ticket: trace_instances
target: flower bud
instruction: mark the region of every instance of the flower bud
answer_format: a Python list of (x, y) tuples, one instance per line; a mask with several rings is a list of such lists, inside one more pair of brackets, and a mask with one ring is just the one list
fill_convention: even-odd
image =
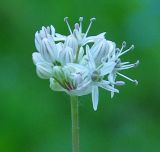
[[(108, 58), (111, 59), (111, 58), (114, 59), (116, 51), (116, 44), (115, 43), (111, 41), (107, 41), (109, 48)], [(115, 59), (117, 59), (116, 57)]]
[(72, 63), (74, 61), (74, 57), (72, 48), (68, 47), (64, 48), (64, 49), (60, 51), (59, 57), (61, 61), (61, 62), (64, 66), (66, 63)]
[(53, 69), (53, 74), (54, 78), (55, 78), (59, 79), (63, 77), (64, 79), (64, 74), (61, 66), (54, 66)]
[(84, 48), (82, 47), (80, 47), (78, 57), (78, 62), (80, 63), (81, 62), (84, 55)]
[(35, 65), (42, 62), (45, 62), (40, 53), (36, 52), (35, 51), (32, 55), (32, 58), (33, 62)]
[(36, 66), (36, 71), (38, 76), (43, 79), (50, 79), (48, 78), (52, 77), (53, 73), (52, 69), (52, 65), (48, 63), (44, 62), (40, 62), (42, 63), (37, 63)]
[(51, 24), (50, 28), (49, 25), (47, 28), (43, 26), (41, 30), (39, 32), (37, 31), (35, 35), (35, 45), (37, 50), (40, 51), (42, 41), (44, 38), (48, 38), (49, 35), (53, 37), (55, 36), (55, 29)]
[(55, 42), (50, 39), (44, 38), (42, 42), (41, 52), (40, 50), (40, 52), (43, 57), (47, 62), (51, 62), (52, 63), (57, 59), (58, 55), (58, 51)]
[(55, 66), (53, 69), (53, 78), (65, 89), (69, 91), (74, 89), (73, 78), (72, 80), (71, 74), (67, 66), (66, 68), (65, 65), (63, 68), (59, 66)]
[(54, 78), (50, 78), (50, 88), (54, 91), (64, 91), (64, 89)]
[(65, 42), (64, 47), (69, 47), (73, 49), (73, 51), (74, 55), (75, 55), (78, 49), (78, 43), (76, 39), (73, 35), (69, 35), (71, 36), (68, 36)]
[(98, 41), (92, 46), (91, 50), (91, 54), (92, 54), (96, 64), (98, 66), (102, 63), (102, 59), (107, 58), (107, 57), (109, 50), (109, 46), (106, 40), (104, 39), (102, 39)]

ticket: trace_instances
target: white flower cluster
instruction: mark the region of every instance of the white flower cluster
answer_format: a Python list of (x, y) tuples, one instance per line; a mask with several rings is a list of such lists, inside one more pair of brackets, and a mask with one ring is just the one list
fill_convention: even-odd
[(97, 110), (99, 94), (98, 88), (100, 87), (111, 92), (111, 97), (113, 97), (114, 93), (118, 93), (120, 91), (114, 87), (117, 85), (122, 85), (126, 84), (122, 81), (116, 81), (116, 78), (118, 75), (138, 84), (137, 80), (133, 80), (130, 78), (120, 73), (120, 71), (134, 67), (140, 62), (138, 61), (132, 65), (128, 62), (122, 62), (120, 57), (134, 48), (133, 44), (129, 49), (125, 50), (126, 44), (124, 41), (122, 44), (122, 48), (117, 48), (115, 43), (111, 41), (105, 39), (105, 32), (95, 36), (88, 36), (88, 33), (93, 22), (95, 18), (90, 18), (90, 23), (85, 33), (82, 31), (82, 27), (83, 17), (79, 17), (79, 23), (76, 23), (73, 32), (71, 29), (68, 20), (68, 16), (64, 20), (68, 27), (70, 34), (67, 36), (62, 35), (55, 32), (55, 28), (53, 26), (47, 27), (43, 27), (40, 31), (35, 33), (35, 45), (38, 52), (34, 52), (32, 55), (33, 61), (36, 66), (36, 70), (39, 77), (43, 79), (49, 79), (51, 89), (55, 91), (63, 91), (72, 96), (80, 96), (92, 93), (92, 101), (94, 110)]

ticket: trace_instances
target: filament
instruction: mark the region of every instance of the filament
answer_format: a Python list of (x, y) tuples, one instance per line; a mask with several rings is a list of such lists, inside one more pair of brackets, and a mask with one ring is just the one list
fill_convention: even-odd
[(91, 18), (90, 21), (90, 23), (88, 27), (84, 37), (86, 37), (91, 27), (94, 20), (96, 20), (96, 18)]
[(68, 17), (65, 17), (64, 20), (66, 23), (69, 30), (70, 34), (72, 34), (72, 31), (68, 21)]
[(137, 86), (138, 82), (137, 80), (134, 80), (118, 72), (117, 73), (117, 74), (123, 77), (136, 84)]

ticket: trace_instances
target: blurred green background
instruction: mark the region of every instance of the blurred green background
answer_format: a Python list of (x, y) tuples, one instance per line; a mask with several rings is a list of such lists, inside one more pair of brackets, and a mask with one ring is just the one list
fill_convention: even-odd
[(35, 50), (34, 41), (34, 33), (42, 27), (53, 24), (59, 33), (69, 34), (63, 19), (66, 16), (70, 17), (70, 21), (72, 25), (78, 21), (79, 16), (84, 16), (84, 27), (87, 28), (90, 17), (96, 17), (97, 19), (90, 31), (90, 35), (99, 33), (105, 31), (107, 32), (106, 38), (112, 40), (120, 47), (123, 40), (127, 41), (128, 47), (132, 44), (135, 44), (135, 50), (123, 57), (124, 60), (133, 62), (139, 59), (141, 63), (137, 69), (132, 69), (124, 72), (129, 76), (140, 81), (138, 87), (127, 81), (127, 85), (120, 88), (120, 94), (118, 94), (112, 99), (110, 99), (110, 94), (102, 90), (99, 104), (98, 111), (94, 112), (92, 106), (90, 96), (80, 97), (80, 143), (82, 152), (160, 152), (160, 94), (159, 90), (160, 86), (160, 0), (100, 0), (96, 1), (90, 0), (67, 0), (69, 1), (61, 0), (1, 0), (0, 3), (0, 152), (71, 152), (71, 133), (70, 104), (69, 97), (63, 93), (57, 93), (50, 90), (48, 81), (38, 78), (35, 71), (35, 67), (32, 62), (31, 55)]

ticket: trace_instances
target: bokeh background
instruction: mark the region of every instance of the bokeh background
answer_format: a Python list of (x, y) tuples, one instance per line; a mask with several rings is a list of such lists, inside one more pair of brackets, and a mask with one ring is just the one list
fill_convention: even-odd
[(107, 32), (106, 38), (112, 40), (120, 47), (123, 40), (127, 41), (128, 47), (132, 44), (135, 44), (135, 50), (123, 57), (124, 60), (133, 62), (139, 59), (141, 63), (137, 69), (132, 69), (124, 72), (129, 76), (140, 81), (138, 87), (126, 80), (127, 85), (120, 88), (120, 92), (112, 100), (109, 93), (102, 90), (99, 104), (98, 111), (94, 112), (92, 106), (90, 96), (80, 97), (80, 143), (82, 152), (160, 152), (160, 68), (160, 0), (100, 0), (96, 1), (90, 0), (45, 0), (1, 0), (0, 3), (0, 152), (71, 152), (71, 133), (70, 104), (69, 97), (63, 93), (57, 93), (50, 90), (48, 80), (43, 80), (38, 78), (35, 71), (35, 67), (32, 62), (31, 55), (35, 50), (34, 41), (34, 33), (41, 28), (42, 25), (46, 26), (53, 24), (59, 33), (69, 34), (67, 28), (63, 20), (64, 16), (69, 16), (71, 25), (78, 21), (79, 16), (84, 16), (84, 28), (87, 28), (90, 17), (96, 17), (97, 19), (90, 31), (90, 35), (99, 33), (105, 31)]

